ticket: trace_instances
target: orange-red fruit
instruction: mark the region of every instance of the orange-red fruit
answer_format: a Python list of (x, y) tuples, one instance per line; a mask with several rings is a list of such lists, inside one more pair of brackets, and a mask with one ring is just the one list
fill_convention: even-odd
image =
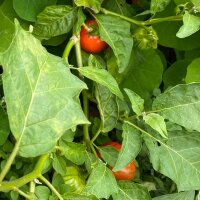
[[(99, 53), (105, 49), (108, 46), (106, 42), (102, 41), (98, 35), (94, 35), (91, 31), (91, 33), (87, 31), (83, 25), (81, 28), (80, 36), (80, 40), (81, 48), (87, 52), (90, 53)], [(90, 28), (94, 27), (94, 25), (98, 27), (97, 22), (94, 20), (90, 20), (86, 22), (85, 23), (88, 28)]]
[[(118, 180), (132, 180), (134, 178), (136, 170), (136, 166), (134, 161), (133, 161), (127, 165), (127, 166), (120, 170), (115, 172), (113, 171), (112, 171), (117, 181)], [(116, 142), (111, 141), (111, 142), (106, 143), (102, 146), (112, 146), (118, 151), (120, 151), (121, 147), (121, 144), (120, 144)], [(112, 168), (110, 165), (110, 169), (112, 170)]]

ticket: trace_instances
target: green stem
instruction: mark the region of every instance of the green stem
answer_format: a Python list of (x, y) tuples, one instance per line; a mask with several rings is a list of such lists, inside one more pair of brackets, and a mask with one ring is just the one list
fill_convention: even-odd
[(99, 128), (97, 132), (96, 132), (94, 136), (91, 140), (91, 143), (93, 143), (97, 138), (101, 132), (102, 130), (102, 123), (101, 123)]
[(39, 177), (41, 175), (45, 162), (49, 155), (47, 154), (45, 154), (41, 156), (38, 161), (36, 165), (34, 170), (30, 173), (18, 179), (12, 181), (8, 181), (7, 183), (7, 181), (3, 182), (0, 183), (0, 191), (4, 192), (7, 191), (12, 190), (16, 188), (19, 188), (24, 185)]
[(120, 17), (120, 18), (132, 23), (136, 25), (144, 27), (143, 26), (146, 24), (142, 21), (140, 21), (124, 16), (125, 15), (121, 15), (117, 13), (107, 10), (103, 8), (102, 7), (101, 12), (107, 15), (110, 15)]
[[(77, 64), (78, 68), (83, 67), (82, 58), (81, 53), (80, 40), (76, 42), (75, 46), (76, 54)], [(88, 100), (87, 91), (85, 90), (82, 91), (83, 105), (83, 111), (86, 117), (88, 118), (89, 116)], [(89, 129), (89, 125), (88, 124), (84, 124), (83, 127), (83, 134), (84, 140), (86, 144), (88, 149), (90, 149), (91, 148), (90, 143)], [(82, 75), (81, 78), (83, 79)]]
[(1, 172), (0, 177), (0, 183), (3, 181), (11, 166), (18, 152), (22, 137), (22, 134), (19, 139), (15, 144), (14, 148), (11, 154), (6, 163), (6, 164)]
[(62, 57), (67, 59), (68, 62), (69, 53), (70, 55), (71, 49), (72, 49), (76, 42), (76, 38), (75, 37), (71, 37), (64, 50), (63, 55)]
[(60, 200), (64, 200), (60, 193), (56, 190), (56, 189), (45, 177), (41, 175), (39, 178), (39, 179), (47, 185), (51, 190)]
[(35, 192), (35, 182), (33, 181), (30, 182), (29, 192), (34, 194)]
[(144, 27), (148, 25), (151, 25), (157, 23), (168, 21), (178, 21), (182, 20), (182, 15), (172, 16), (161, 18), (150, 19), (146, 21), (140, 21), (127, 17), (123, 15), (121, 15), (117, 13), (107, 10), (103, 8), (102, 7), (101, 12), (107, 15), (110, 15), (120, 17), (120, 18), (132, 23), (139, 26)]
[(33, 200), (33, 197), (27, 194), (21, 190), (17, 188), (12, 189), (17, 192), (22, 196), (29, 200)]

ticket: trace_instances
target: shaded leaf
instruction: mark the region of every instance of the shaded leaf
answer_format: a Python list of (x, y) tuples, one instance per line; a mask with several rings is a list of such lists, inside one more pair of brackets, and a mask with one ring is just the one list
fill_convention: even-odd
[(185, 79), (186, 83), (196, 82), (200, 82), (200, 58), (196, 58), (198, 59), (194, 59), (188, 67), (187, 70), (186, 78)]
[(176, 35), (176, 36), (180, 38), (184, 38), (189, 36), (195, 33), (199, 30), (200, 30), (200, 17), (192, 15), (193, 14), (189, 14), (189, 13), (187, 10), (183, 16), (183, 24), (180, 28)]
[(130, 59), (132, 47), (133, 47), (133, 39), (130, 32), (130, 24), (127, 22), (117, 17), (115, 17), (107, 15), (96, 15), (95, 18), (99, 26), (99, 30), (101, 39), (107, 43), (112, 49), (116, 57), (119, 70), (120, 73), (124, 71), (127, 67)]
[(119, 112), (116, 96), (111, 93), (109, 89), (106, 88), (106, 87), (99, 84), (96, 84), (95, 89), (95, 94), (98, 104), (98, 108), (100, 113), (102, 125), (102, 132), (108, 132), (112, 130), (116, 126), (118, 118)]
[(37, 15), (47, 6), (53, 5), (56, 4), (57, 0), (23, 0), (13, 0), (13, 6), (16, 12), (21, 18), (26, 20), (29, 21), (35, 22), (36, 20)]
[(113, 174), (110, 169), (107, 168), (105, 164), (100, 161), (99, 161), (97, 166), (93, 168), (93, 169), (88, 179), (85, 189), (83, 190), (83, 194), (90, 195), (94, 195), (98, 198), (107, 198), (114, 193), (118, 192), (118, 188), (116, 180)]
[(116, 81), (109, 73), (109, 72), (104, 69), (101, 69), (92, 67), (88, 66), (90, 67), (80, 67), (76, 69), (81, 73), (81, 74), (90, 79), (102, 85), (107, 87), (111, 92), (120, 98), (123, 99), (123, 94), (122, 94)]
[(37, 186), (35, 189), (35, 195), (36, 195), (38, 199), (47, 200), (49, 200), (49, 197), (51, 193), (48, 187), (44, 186)]
[(21, 142), (19, 152), (21, 156), (32, 157), (40, 155), (52, 149), (55, 145), (57, 141), (65, 131), (74, 127), (79, 124), (88, 123), (80, 106), (79, 95), (82, 89), (86, 88), (86, 85), (73, 75), (71, 73), (65, 62), (60, 58), (50, 54), (42, 47), (39, 41), (28, 32), (24, 31), (16, 21), (16, 33), (11, 45), (5, 53), (1, 55), (3, 68), (3, 84), (5, 97), (10, 125), (11, 130), (16, 140)]
[(44, 9), (37, 17), (37, 20), (34, 26), (34, 28), (33, 33), (37, 36), (42, 39), (48, 39), (52, 37), (64, 34), (69, 32), (72, 28), (77, 18), (77, 13), (76, 15), (77, 10), (74, 8), (70, 6), (64, 5), (57, 5), (53, 6), (49, 6)]
[(8, 122), (8, 117), (4, 112), (2, 108), (0, 106), (0, 145), (3, 145), (5, 143), (10, 132), (9, 121)]
[(149, 114), (144, 116), (143, 118), (146, 124), (148, 124), (150, 126), (159, 133), (160, 133), (161, 136), (165, 138), (167, 138), (167, 131), (165, 122), (163, 117), (155, 113), (151, 113)]
[(99, 148), (101, 156), (106, 163), (111, 166), (115, 166), (116, 160), (117, 162), (118, 152), (114, 147), (110, 146), (104, 146), (106, 147), (101, 147)]
[(132, 109), (137, 115), (141, 115), (144, 109), (144, 100), (138, 95), (134, 92), (126, 88), (124, 89), (129, 98), (131, 103)]
[(132, 161), (133, 161), (138, 154), (141, 149), (142, 143), (140, 132), (128, 122), (124, 122), (123, 126), (122, 127), (123, 130), (122, 135), (123, 138), (121, 150), (120, 151), (115, 165), (113, 169), (113, 171), (117, 171), (125, 167)]
[(62, 195), (64, 196), (64, 200), (97, 200), (99, 199), (94, 196), (88, 196), (77, 194), (65, 194), (67, 195)]
[(75, 4), (78, 6), (82, 6), (87, 7), (91, 9), (95, 12), (96, 12), (96, 13), (100, 11), (101, 6), (101, 2), (102, 4), (103, 0), (74, 0)]
[(81, 8), (79, 8), (77, 14), (77, 21), (74, 27), (74, 34), (77, 35), (79, 34), (81, 30), (81, 26), (82, 26), (86, 18), (86, 17)]
[(54, 156), (52, 165), (53, 165), (54, 170), (58, 173), (62, 175), (65, 175), (66, 171), (66, 166), (67, 168), (66, 161), (63, 157), (58, 156)]
[(131, 182), (123, 181), (119, 181), (118, 183), (119, 189), (118, 193), (112, 195), (113, 199), (114, 200), (151, 200), (150, 194), (148, 192), (146, 188), (138, 184)]
[(191, 83), (193, 84), (178, 85), (174, 87), (162, 94), (157, 97), (153, 103), (153, 110), (157, 112), (165, 118), (172, 122), (176, 123), (188, 129), (200, 131), (200, 120), (196, 120), (200, 118), (200, 83)]
[(85, 161), (85, 156), (86, 146), (82, 144), (78, 143), (68, 142), (62, 142), (61, 140), (60, 144), (63, 149), (65, 157), (69, 160), (78, 165), (80, 165), (84, 163)]
[(171, 0), (152, 0), (151, 3), (150, 7), (152, 7), (150, 9), (151, 13), (155, 14), (155, 13), (163, 11), (168, 4), (169, 4)]
[(168, 199), (173, 200), (184, 200), (182, 199), (187, 200), (194, 200), (195, 191), (190, 191), (186, 192), (183, 192), (171, 194), (164, 195), (153, 198), (153, 200), (170, 200)]
[(167, 140), (165, 139), (160, 140), (155, 137), (149, 135), (145, 135), (144, 138), (146, 144), (149, 150), (150, 154), (150, 159), (153, 165), (154, 169), (158, 171), (173, 180), (177, 185), (179, 191), (184, 191), (195, 190), (200, 187), (200, 148), (199, 144), (200, 140), (200, 134), (196, 132), (189, 132), (189, 133), (182, 131), (175, 131), (173, 132), (168, 132), (169, 136)]

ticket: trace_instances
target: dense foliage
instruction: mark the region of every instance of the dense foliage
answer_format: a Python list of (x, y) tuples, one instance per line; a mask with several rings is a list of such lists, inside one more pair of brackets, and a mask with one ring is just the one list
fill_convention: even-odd
[[(0, 158), (0, 199), (18, 200), (23, 199), (38, 200), (95, 200), (99, 199), (120, 200), (198, 200), (200, 187), (200, 25), (200, 0), (194, 0), (88, 0), (0, 0), (0, 7)], [(89, 37), (95, 37), (104, 43), (103, 48), (97, 51), (83, 50), (80, 44), (80, 32), (82, 28)], [(123, 180), (118, 180), (115, 173), (134, 163), (134, 174)], [(113, 144), (113, 142), (121, 144), (119, 149), (105, 144)], [(89, 19), (97, 23), (90, 27), (86, 24)], [(89, 45), (88, 41), (84, 41), (85, 46)], [(95, 43), (90, 45), (95, 48)]]

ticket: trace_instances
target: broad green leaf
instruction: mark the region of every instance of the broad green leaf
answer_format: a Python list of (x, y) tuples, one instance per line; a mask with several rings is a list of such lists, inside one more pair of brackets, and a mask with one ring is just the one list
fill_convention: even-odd
[(101, 56), (97, 55), (90, 54), (88, 60), (88, 66), (93, 66), (91, 67), (102, 69), (106, 69), (106, 64), (104, 60)]
[(143, 118), (146, 124), (147, 124), (152, 128), (158, 132), (162, 137), (167, 138), (167, 132), (166, 125), (164, 119), (161, 115), (155, 113), (152, 113), (145, 115)]
[(75, 4), (78, 6), (82, 6), (87, 7), (91, 9), (96, 13), (97, 13), (99, 12), (101, 8), (101, 3), (104, 1), (102, 0), (74, 0)]
[(35, 195), (36, 195), (38, 199), (45, 200), (49, 200), (49, 197), (51, 193), (48, 187), (44, 186), (37, 186), (35, 189)]
[(94, 167), (95, 168), (98, 164), (98, 159), (94, 154), (87, 151), (85, 153), (85, 165), (88, 172), (89, 172), (90, 174)]
[(61, 141), (60, 144), (63, 149), (65, 157), (69, 160), (78, 165), (80, 165), (84, 163), (85, 161), (85, 156), (86, 146), (82, 144), (78, 143), (68, 142)]
[(134, 127), (129, 124), (128, 122), (124, 122), (123, 126), (122, 127), (123, 131), (122, 135), (123, 139), (122, 146), (120, 151), (115, 165), (113, 169), (113, 171), (117, 171), (123, 168), (128, 165), (131, 161), (133, 161), (138, 154), (141, 149), (142, 144), (141, 135), (139, 131)]
[(108, 15), (96, 15), (95, 18), (99, 26), (99, 30), (101, 39), (107, 43), (112, 49), (116, 57), (119, 71), (120, 73), (124, 71), (127, 67), (130, 59), (132, 47), (133, 47), (133, 39), (130, 32), (130, 24), (127, 22), (117, 17), (115, 17)]
[(94, 195), (98, 198), (104, 198), (108, 199), (108, 197), (114, 193), (116, 193), (118, 192), (118, 188), (116, 180), (110, 169), (107, 168), (105, 164), (100, 161), (99, 161), (97, 166), (94, 168), (93, 169), (88, 179), (85, 189), (83, 190), (83, 194), (90, 195)]
[(113, 199), (114, 200), (151, 200), (151, 197), (146, 188), (138, 184), (131, 182), (123, 181), (119, 181), (118, 183), (119, 189), (118, 193), (112, 195)]
[(55, 171), (60, 174), (63, 175), (65, 175), (66, 171), (66, 166), (67, 168), (66, 161), (63, 157), (59, 156), (54, 156), (52, 165)]
[(151, 3), (150, 7), (152, 7), (150, 9), (151, 13), (155, 14), (155, 13), (163, 11), (168, 4), (169, 4), (171, 0), (152, 0)]
[(59, 57), (49, 54), (41, 45), (39, 41), (28, 32), (24, 31), (16, 21), (16, 31), (14, 40), (7, 51), (2, 55), (3, 75), (3, 84), (5, 97), (10, 125), (11, 130), (16, 140), (21, 142), (19, 152), (21, 156), (28, 157), (32, 157), (40, 155), (51, 150), (55, 145), (57, 141), (65, 131), (83, 123), (88, 123), (80, 106), (79, 95), (82, 89), (86, 88), (86, 85), (73, 75), (71, 73), (66, 63)]
[(9, 46), (11, 42), (14, 35), (14, 26), (13, 22), (9, 20), (9, 19), (5, 14), (5, 12), (4, 14), (0, 8), (0, 20), (1, 18), (0, 23), (0, 52), (2, 52), (6, 50)]
[(162, 60), (155, 50), (150, 49), (147, 51), (145, 50), (141, 51), (143, 50), (138, 51), (135, 49), (132, 53), (130, 62), (124, 79), (121, 83), (121, 88), (127, 88), (133, 91), (139, 95), (144, 99), (148, 99), (153, 93), (154, 88), (158, 88), (162, 80), (163, 66)]
[(174, 86), (181, 83), (184, 83), (184, 80), (187, 72), (187, 68), (191, 61), (189, 60), (177, 60), (176, 62), (172, 64), (169, 68), (167, 68), (163, 76), (163, 80), (165, 87), (166, 88), (170, 86)]
[(112, 130), (112, 129), (116, 127), (119, 114), (119, 110), (117, 102), (116, 96), (112, 94), (108, 88), (99, 84), (96, 84), (95, 89), (95, 94), (98, 104), (98, 108), (99, 110), (102, 123), (102, 132), (108, 132)]
[(141, 115), (144, 110), (144, 101), (139, 95), (132, 91), (126, 88), (124, 89), (129, 98), (131, 103), (132, 109), (137, 115)]
[(157, 197), (153, 198), (153, 200), (194, 200), (195, 191), (186, 191), (188, 192), (183, 192), (171, 194), (162, 195)]
[(109, 72), (104, 69), (101, 69), (92, 67), (88, 66), (90, 67), (81, 67), (76, 69), (84, 76), (102, 85), (107, 87), (110, 91), (121, 99), (123, 99), (123, 94), (122, 94), (116, 81), (109, 73)]
[(57, 0), (23, 0), (13, 0), (13, 6), (16, 12), (21, 18), (26, 20), (29, 21), (35, 22), (36, 20), (37, 15), (47, 6), (53, 5), (56, 4)]
[(200, 58), (196, 58), (198, 59), (194, 59), (188, 67), (187, 70), (186, 78), (185, 79), (186, 83), (196, 82), (200, 82)]
[(61, 140), (65, 142), (72, 142), (74, 140), (75, 132), (74, 132), (70, 129), (68, 130), (62, 135)]
[(154, 169), (158, 171), (173, 180), (177, 185), (179, 191), (184, 191), (195, 190), (200, 187), (200, 148), (199, 144), (200, 140), (200, 134), (196, 132), (175, 131), (168, 133), (169, 136), (167, 140), (165, 139), (159, 140), (155, 137), (149, 137), (149, 135), (143, 136), (150, 153), (150, 159), (153, 165)]
[(33, 33), (37, 36), (42, 39), (48, 39), (52, 37), (64, 34), (69, 32), (72, 28), (77, 18), (77, 9), (70, 6), (64, 5), (56, 5), (54, 6), (50, 6), (46, 7), (37, 17), (37, 20), (34, 26), (34, 28)]
[[(195, 49), (199, 47), (200, 47), (200, 42), (196, 42), (199, 41), (200, 41), (200, 36), (199, 32), (195, 33), (188, 37), (184, 38), (178, 38), (176, 35), (176, 34), (182, 25), (182, 22), (180, 21), (174, 21), (173, 24), (170, 20), (170, 22), (165, 22), (154, 24), (152, 25), (156, 32), (158, 37), (159, 38), (158, 43), (159, 44), (166, 47), (174, 48), (179, 50), (183, 50), (183, 51)], [(171, 2), (166, 8), (164, 11), (157, 13), (155, 17), (158, 18), (162, 18), (175, 15), (174, 10), (174, 9), (176, 6), (174, 2), (172, 0)], [(179, 4), (184, 4), (188, 2), (189, 1), (185, 1), (185, 3), (181, 3)]]
[(101, 156), (105, 162), (109, 165), (113, 167), (114, 165), (115, 167), (116, 160), (117, 162), (118, 152), (114, 147), (110, 146), (104, 146), (106, 147), (101, 147), (99, 148)]
[(162, 94), (157, 97), (153, 103), (153, 110), (157, 112), (165, 118), (172, 122), (176, 123), (187, 128), (187, 129), (200, 131), (200, 119), (200, 83), (191, 83), (193, 84), (182, 85), (178, 85), (174, 87)]
[(77, 194), (65, 194), (67, 195), (63, 195), (64, 199), (65, 200), (97, 200), (99, 199), (94, 196), (89, 196)]
[(116, 1), (111, 0), (107, 0), (103, 2), (103, 7), (107, 9), (108, 10), (112, 11), (116, 13), (118, 13), (125, 16), (129, 16), (131, 17), (135, 15), (136, 14), (135, 11), (130, 4), (126, 4), (128, 3), (124, 0), (114, 0)]
[(4, 112), (2, 108), (0, 106), (0, 146), (4, 144), (7, 139), (8, 136), (10, 132), (9, 121), (8, 122), (8, 117)]
[(180, 28), (176, 35), (176, 36), (180, 38), (184, 38), (189, 36), (195, 33), (199, 30), (200, 30), (200, 17), (192, 15), (193, 14), (189, 14), (189, 13), (187, 10), (183, 16), (183, 24)]

